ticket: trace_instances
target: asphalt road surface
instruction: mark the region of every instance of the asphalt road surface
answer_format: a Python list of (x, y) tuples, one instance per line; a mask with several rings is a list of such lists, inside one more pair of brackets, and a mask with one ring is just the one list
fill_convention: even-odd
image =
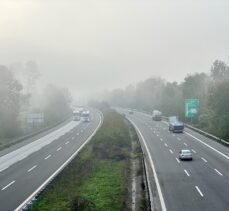
[[(131, 115), (127, 110), (121, 109), (116, 109), (121, 113), (125, 114), (128, 119), (133, 123), (140, 137), (145, 155), (148, 168), (148, 178), (150, 185), (150, 195), (156, 197), (154, 191), (156, 185), (158, 190), (158, 197), (160, 200), (160, 207), (158, 206), (156, 201), (152, 201), (152, 207), (156, 206), (158, 210), (177, 211), (225, 211), (229, 210), (229, 148), (222, 145), (193, 131), (186, 128), (184, 133), (173, 133), (168, 130), (168, 123), (163, 121), (153, 121), (150, 115), (135, 111)], [(178, 154), (181, 149), (190, 149), (193, 154), (193, 161), (180, 161), (178, 158)]]
[(72, 121), (52, 132), (31, 142), (27, 140), (23, 143), (21, 143), (17, 146), (12, 146), (12, 147), (0, 152), (0, 211), (11, 211), (16, 209), (35, 191), (69, 159), (81, 146), (87, 142), (99, 126), (101, 121), (101, 117), (99, 113), (93, 110), (91, 117), (93, 118), (88, 123)]

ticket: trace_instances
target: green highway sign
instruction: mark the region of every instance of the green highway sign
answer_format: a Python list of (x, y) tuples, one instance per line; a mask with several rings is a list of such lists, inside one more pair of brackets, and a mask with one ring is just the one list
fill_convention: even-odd
[(190, 118), (192, 118), (196, 113), (197, 115), (199, 104), (199, 99), (186, 99), (185, 102), (185, 117)]

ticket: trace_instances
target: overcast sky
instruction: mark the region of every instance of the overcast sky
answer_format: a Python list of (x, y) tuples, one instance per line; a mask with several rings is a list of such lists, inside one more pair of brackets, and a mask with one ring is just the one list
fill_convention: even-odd
[(229, 63), (229, 0), (0, 0), (0, 64), (6, 65), (16, 62), (36, 61), (42, 74), (42, 79), (47, 83), (53, 83), (70, 88), (74, 95), (88, 94), (109, 88), (122, 87), (131, 83), (135, 83), (152, 76), (159, 76), (170, 81), (181, 81), (188, 73), (201, 72), (207, 72), (215, 59), (222, 59)]

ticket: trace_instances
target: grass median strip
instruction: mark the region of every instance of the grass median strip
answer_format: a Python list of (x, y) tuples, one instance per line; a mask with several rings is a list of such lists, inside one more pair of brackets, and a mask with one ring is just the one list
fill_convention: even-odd
[(132, 151), (132, 140), (129, 131), (129, 129), (123, 117), (110, 109), (104, 109), (103, 112), (104, 116), (104, 120), (103, 124), (97, 133), (78, 155), (48, 187), (38, 197), (36, 201), (29, 209), (34, 211), (41, 210), (47, 210), (52, 211), (56, 210), (67, 211), (82, 210), (105, 211), (128, 210), (128, 201), (130, 201), (128, 194), (130, 182), (130, 163)]

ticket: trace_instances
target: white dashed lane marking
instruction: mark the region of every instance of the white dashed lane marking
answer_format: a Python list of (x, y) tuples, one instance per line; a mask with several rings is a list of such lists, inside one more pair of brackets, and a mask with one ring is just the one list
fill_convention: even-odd
[(173, 153), (173, 151), (171, 149), (169, 150), (172, 155)]
[(38, 166), (36, 165), (34, 165), (34, 166), (27, 171), (27, 172), (31, 172), (33, 170)]
[(216, 169), (213, 169), (221, 176), (223, 176), (223, 174)]
[(64, 143), (67, 144), (65, 145), (69, 144), (69, 141), (68, 141)]
[(192, 152), (197, 153), (194, 149), (192, 149), (191, 148)]
[(185, 143), (184, 144), (185, 146), (189, 146)]
[(201, 191), (198, 186), (195, 186), (196, 189), (202, 198), (204, 196), (202, 192)]
[(62, 147), (60, 147), (55, 151), (58, 151), (62, 149)]
[(49, 159), (51, 156), (51, 154), (46, 157), (45, 156), (45, 160)]
[(184, 171), (189, 178), (190, 175), (185, 168)]
[(6, 189), (11, 186), (11, 185), (15, 183), (15, 180), (11, 182), (7, 185), (1, 189), (2, 191)]
[(207, 163), (207, 160), (205, 158), (201, 157), (202, 160), (206, 163)]
[(177, 157), (176, 160), (179, 164), (180, 162), (180, 161)]

